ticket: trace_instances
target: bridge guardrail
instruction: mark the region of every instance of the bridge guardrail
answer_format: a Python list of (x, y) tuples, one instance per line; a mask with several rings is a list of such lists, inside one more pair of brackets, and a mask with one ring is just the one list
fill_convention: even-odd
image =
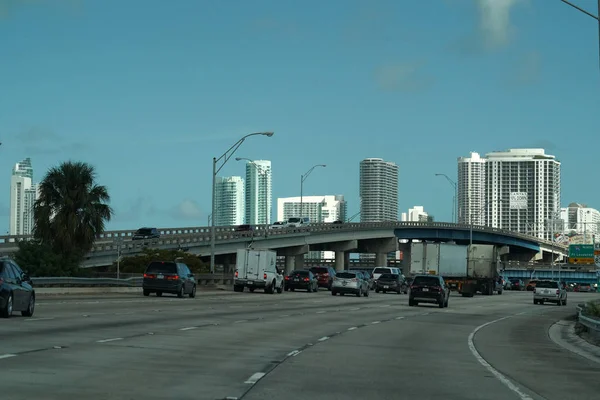
[[(33, 287), (123, 287), (142, 287), (143, 276), (142, 275), (121, 279), (104, 277), (98, 278), (66, 277), (32, 277)], [(196, 277), (198, 286), (225, 285), (233, 285), (233, 275), (223, 275), (199, 274)]]
[[(257, 226), (251, 231), (235, 231), (235, 227), (215, 227), (215, 241), (246, 241), (250, 239), (259, 239), (265, 237), (317, 234), (323, 232), (339, 231), (343, 232), (370, 229), (424, 228), (470, 229), (471, 225), (440, 222), (391, 222), (354, 223), (334, 224), (328, 223), (312, 224), (306, 227), (298, 228), (269, 229), (265, 230), (264, 226)], [(119, 247), (123, 250), (134, 250), (146, 247), (146, 242), (155, 245), (178, 246), (183, 248), (201, 243), (209, 243), (211, 239), (210, 227), (198, 227), (196, 228), (176, 228), (160, 229), (161, 237), (157, 239), (141, 240), (130, 240), (135, 231), (107, 231), (99, 236), (90, 253), (97, 253), (109, 251), (116, 251)], [(471, 228), (477, 232), (484, 232), (508, 236), (531, 242), (553, 246), (559, 250), (566, 250), (565, 246), (546, 240), (519, 233), (496, 228), (475, 225)], [(31, 239), (31, 235), (22, 235), (20, 236), (0, 236), (0, 248), (15, 248), (18, 241)], [(119, 236), (125, 239), (122, 244), (117, 244), (112, 241)]]
[(578, 313), (577, 317), (580, 324), (584, 326), (588, 329), (588, 333), (593, 337), (600, 340), (600, 318), (588, 316), (585, 315), (586, 304), (581, 304), (577, 306), (577, 313)]

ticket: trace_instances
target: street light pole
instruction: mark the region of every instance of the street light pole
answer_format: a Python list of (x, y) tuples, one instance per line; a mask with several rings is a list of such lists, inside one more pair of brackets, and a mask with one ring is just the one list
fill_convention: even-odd
[(599, 62), (600, 60), (600, 0), (598, 0), (598, 15), (595, 15), (576, 5), (566, 0), (559, 0), (566, 4), (591, 17), (597, 20), (598, 20), (599, 45)]
[(305, 173), (306, 174), (301, 175), (300, 190), (300, 218), (304, 218), (303, 211), (303, 184), (304, 182), (315, 168), (318, 167), (326, 167), (326, 165), (324, 164), (318, 164), (313, 166)]
[(443, 177), (450, 183), (454, 190), (453, 198), (452, 215), (452, 222), (456, 223), (458, 218), (457, 207), (458, 198), (457, 183), (451, 179), (448, 175), (441, 173), (436, 173), (435, 176), (441, 176)]
[(265, 229), (265, 236), (267, 236), (269, 220), (268, 197), (267, 169), (262, 170), (264, 169), (254, 161), (250, 159), (241, 157), (236, 157), (236, 161), (244, 160), (254, 165), (258, 173), (263, 176), (264, 185), (263, 186), (265, 196), (264, 197), (265, 203), (264, 207), (265, 221), (264, 231)]
[[(215, 241), (216, 237), (215, 226), (215, 216), (216, 184), (216, 177), (218, 173), (231, 157), (247, 138), (252, 136), (261, 135), (269, 137), (273, 136), (274, 132), (259, 132), (246, 135), (240, 139), (218, 158), (213, 157), (212, 180), (212, 206), (211, 229), (211, 244), (210, 267), (210, 272), (214, 274), (215, 268)], [(222, 161), (221, 165), (217, 169), (217, 162)]]

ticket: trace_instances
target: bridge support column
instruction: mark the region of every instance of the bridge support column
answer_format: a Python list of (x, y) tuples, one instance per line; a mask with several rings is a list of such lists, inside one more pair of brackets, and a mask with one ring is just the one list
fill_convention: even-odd
[(335, 268), (336, 272), (344, 271), (349, 264), (349, 258), (350, 254), (344, 251), (336, 251), (335, 254)]
[(402, 261), (402, 274), (406, 276), (409, 276), (411, 260), (411, 248), (412, 240), (410, 240), (406, 243), (399, 243), (397, 248), (401, 251), (403, 256)]
[(375, 263), (375, 267), (383, 266), (387, 266), (387, 253), (378, 252), (377, 254), (376, 252)]
[[(293, 257), (295, 258), (294, 262), (294, 269), (303, 269), (304, 267), (304, 254), (300, 254)], [(292, 270), (288, 271), (291, 272), (291, 271)]]
[(288, 275), (293, 269), (294, 271), (295, 261), (295, 257), (297, 256), (285, 256), (285, 275)]

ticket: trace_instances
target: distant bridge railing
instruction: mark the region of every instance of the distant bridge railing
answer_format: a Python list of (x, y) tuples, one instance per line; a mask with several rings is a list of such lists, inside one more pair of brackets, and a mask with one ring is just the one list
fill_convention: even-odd
[[(298, 235), (303, 235), (366, 230), (425, 228), (452, 229), (466, 230), (470, 229), (470, 225), (441, 222), (391, 222), (353, 223), (336, 224), (328, 223), (311, 224), (305, 227), (295, 228), (267, 229), (263, 226), (255, 226), (249, 231), (236, 231), (236, 227), (215, 227), (216, 242), (235, 241), (246, 241), (253, 238), (267, 239), (271, 238)], [(118, 248), (132, 250), (144, 248), (149, 244), (175, 248), (179, 247), (184, 248), (201, 245), (209, 245), (211, 238), (210, 227), (192, 227), (190, 228), (170, 228), (160, 229), (160, 238), (154, 239), (132, 240), (135, 230), (107, 231), (97, 237), (96, 241), (90, 253), (95, 253), (111, 251), (117, 252)], [(505, 236), (554, 247), (559, 251), (566, 251), (566, 246), (532, 236), (502, 229), (475, 225), (471, 228), (476, 232), (482, 232)], [(0, 236), (0, 252), (16, 251), (18, 241), (31, 239), (31, 235), (23, 236)], [(116, 238), (122, 238), (123, 243), (116, 243)]]
[[(142, 287), (143, 277), (141, 274), (126, 274), (130, 276), (118, 279), (115, 277), (96, 277), (92, 278), (78, 277), (32, 277), (33, 286), (36, 287)], [(197, 284), (201, 286), (224, 285), (233, 285), (233, 274), (201, 274), (196, 276)], [(114, 276), (116, 274), (109, 274)]]

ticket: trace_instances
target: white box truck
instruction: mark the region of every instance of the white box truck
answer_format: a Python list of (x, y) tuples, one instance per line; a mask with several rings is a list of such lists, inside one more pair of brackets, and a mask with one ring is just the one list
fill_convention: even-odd
[(256, 288), (264, 290), (265, 293), (273, 294), (275, 291), (282, 294), (284, 282), (283, 276), (276, 266), (276, 252), (269, 250), (237, 249), (236, 267), (234, 275), (234, 291), (242, 293), (247, 286), (252, 293)]

